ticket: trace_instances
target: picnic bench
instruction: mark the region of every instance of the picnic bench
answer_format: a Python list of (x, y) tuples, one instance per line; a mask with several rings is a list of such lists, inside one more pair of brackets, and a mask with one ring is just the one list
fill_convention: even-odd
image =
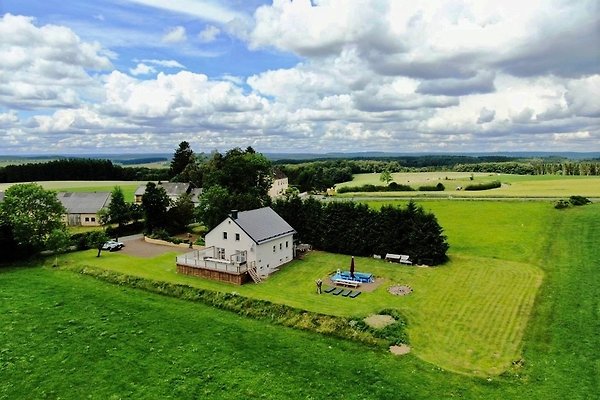
[(392, 262), (396, 262), (404, 264), (411, 265), (413, 264), (411, 260), (409, 255), (402, 255), (389, 253), (385, 255), (385, 260)]
[(360, 284), (359, 282), (351, 280), (341, 279), (335, 279), (331, 281), (334, 283), (334, 284), (343, 286), (357, 288)]

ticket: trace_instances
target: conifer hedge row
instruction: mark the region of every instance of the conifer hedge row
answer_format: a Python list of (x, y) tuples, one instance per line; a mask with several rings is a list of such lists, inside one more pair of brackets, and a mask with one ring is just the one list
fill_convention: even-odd
[(447, 260), (448, 243), (434, 214), (426, 212), (412, 201), (405, 207), (385, 205), (379, 210), (370, 209), (366, 204), (335, 201), (324, 203), (313, 198), (302, 200), (297, 197), (278, 200), (273, 205), (273, 209), (297, 231), (300, 241), (311, 244), (315, 248), (330, 252), (361, 256), (369, 256), (375, 254), (384, 256), (388, 253), (409, 255), (413, 262), (431, 265), (441, 264)]

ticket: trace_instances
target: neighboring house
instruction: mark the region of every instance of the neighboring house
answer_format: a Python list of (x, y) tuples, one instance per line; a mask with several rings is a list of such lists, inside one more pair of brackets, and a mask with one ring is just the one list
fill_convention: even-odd
[[(175, 202), (178, 198), (180, 196), (185, 193), (192, 195), (192, 202), (197, 205), (198, 201), (198, 198), (202, 192), (202, 188), (193, 188), (193, 185), (190, 183), (172, 182), (162, 182), (158, 181), (157, 186), (164, 188), (167, 195), (172, 202)], [(142, 197), (146, 189), (146, 185), (140, 185), (136, 190), (134, 194), (134, 202), (137, 204), (142, 204)]]
[(240, 212), (232, 211), (231, 215), (205, 235), (206, 249), (191, 252), (177, 258), (178, 272), (241, 284), (251, 279), (258, 281), (276, 271), (282, 265), (290, 261), (294, 258), (293, 236), (296, 232), (288, 223), (269, 207)]
[(101, 209), (106, 207), (110, 204), (111, 192), (59, 192), (57, 195), (58, 199), (66, 209), (67, 213), (64, 218), (66, 224), (70, 226), (99, 226), (100, 222), (97, 214)]
[(274, 179), (271, 187), (268, 192), (268, 195), (273, 199), (283, 195), (289, 187), (288, 181), (288, 177), (279, 169), (274, 169)]

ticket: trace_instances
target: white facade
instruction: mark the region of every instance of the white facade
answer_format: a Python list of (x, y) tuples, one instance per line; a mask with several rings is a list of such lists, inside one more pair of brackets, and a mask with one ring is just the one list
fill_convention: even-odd
[[(249, 268), (256, 267), (257, 274), (263, 277), (269, 275), (282, 265), (292, 260), (294, 255), (293, 246), (293, 230), (287, 229), (266, 237), (253, 237), (248, 233), (253, 231), (244, 225), (243, 218), (239, 220), (228, 217), (205, 236), (205, 242), (208, 247), (213, 246), (218, 258), (226, 260), (236, 260), (244, 253)], [(273, 214), (283, 221), (273, 210), (267, 209)], [(266, 209), (259, 209), (262, 213)], [(264, 221), (265, 225), (270, 221)], [(270, 213), (266, 213), (267, 218)]]
[(281, 177), (283, 178), (275, 179), (273, 182), (268, 192), (268, 195), (273, 199), (283, 195), (285, 193), (289, 186), (288, 179), (287, 177)]

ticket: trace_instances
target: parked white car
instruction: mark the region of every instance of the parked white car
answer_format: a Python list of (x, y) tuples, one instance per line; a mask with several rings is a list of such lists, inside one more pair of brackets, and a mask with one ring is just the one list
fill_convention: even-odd
[(124, 243), (113, 240), (108, 240), (110, 241), (105, 242), (102, 247), (102, 250), (115, 251), (119, 250), (125, 246)]

